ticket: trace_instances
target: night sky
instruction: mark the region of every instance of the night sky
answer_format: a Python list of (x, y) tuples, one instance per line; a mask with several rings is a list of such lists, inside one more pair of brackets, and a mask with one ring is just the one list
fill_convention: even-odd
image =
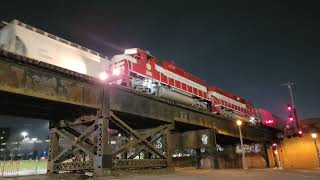
[(298, 112), (301, 118), (320, 117), (320, 73), (319, 69), (320, 65), (320, 13), (319, 8), (314, 1), (285, 1), (257, 0), (247, 1), (243, 0), (197, 1), (112, 1), (87, 1), (81, 4), (79, 0), (66, 2), (60, 1), (15, 1), (1, 2), (0, 11), (0, 20), (10, 21), (15, 18), (51, 33), (102, 53), (109, 57), (121, 53), (127, 48), (138, 47), (149, 51), (157, 57), (173, 61), (178, 65), (190, 72), (203, 78), (210, 84), (234, 93), (252, 102), (259, 107), (263, 107), (281, 116), (285, 115), (285, 104), (289, 101), (288, 88), (279, 85), (289, 80), (295, 82), (294, 95)]

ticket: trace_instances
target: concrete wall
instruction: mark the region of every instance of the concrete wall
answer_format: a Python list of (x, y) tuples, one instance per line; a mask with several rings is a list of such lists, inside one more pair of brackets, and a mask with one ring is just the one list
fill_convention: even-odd
[[(279, 154), (280, 163), (283, 168), (292, 169), (304, 169), (317, 168), (320, 166), (319, 163), (317, 156), (316, 149), (314, 142), (310, 135), (311, 134), (304, 134), (303, 137), (285, 138), (281, 143), (278, 150)], [(276, 158), (271, 147), (268, 150), (268, 154), (270, 166), (271, 168), (276, 167)], [(317, 144), (318, 142), (318, 146), (320, 149), (320, 141), (318, 137)]]
[[(241, 168), (242, 164), (241, 159), (239, 155), (235, 156), (223, 157), (218, 158), (219, 166), (220, 169)], [(266, 168), (267, 166), (266, 160), (260, 155), (256, 154), (247, 154), (246, 156), (246, 160), (248, 167), (249, 168), (253, 168), (257, 169), (262, 168)], [(197, 162), (195, 157), (182, 157), (178, 158), (173, 158), (173, 160), (174, 166), (179, 167), (192, 167), (190, 166), (196, 167)], [(205, 156), (207, 157), (202, 157), (200, 161), (202, 169), (206, 169), (213, 168), (213, 158), (210, 156)]]
[[(319, 167), (319, 163), (314, 142), (309, 133), (308, 134), (304, 134), (303, 137), (287, 138), (284, 139), (280, 146), (280, 156), (281, 162), (284, 168), (317, 168)], [(318, 137), (317, 141), (318, 147), (320, 146), (320, 141)], [(273, 156), (270, 156), (269, 154), (269, 158)], [(271, 164), (272, 160), (270, 160)], [(273, 151), (269, 152), (270, 153)]]

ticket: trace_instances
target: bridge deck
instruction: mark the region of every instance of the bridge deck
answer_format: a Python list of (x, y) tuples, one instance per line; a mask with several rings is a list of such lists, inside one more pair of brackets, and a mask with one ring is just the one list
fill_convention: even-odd
[[(98, 81), (92, 78), (70, 71), (38, 61), (9, 53), (4, 51), (0, 51), (0, 97), (6, 100), (1, 103), (1, 113), (6, 112), (8, 113), (12, 107), (18, 108), (21, 106), (6, 106), (10, 104), (17, 104), (18, 100), (24, 99), (23, 108), (37, 106), (38, 109), (44, 108), (44, 113), (48, 113), (47, 119), (53, 119), (62, 118), (61, 116), (51, 118), (52, 113), (56, 113), (64, 114), (65, 111), (72, 111), (67, 107), (77, 107), (78, 114), (89, 110), (96, 111), (101, 107), (101, 94), (103, 87)], [(183, 130), (186, 127), (215, 129), (220, 134), (237, 137), (238, 135), (238, 130), (233, 120), (223, 118), (206, 111), (194, 109), (191, 107), (177, 104), (173, 104), (165, 100), (153, 96), (140, 93), (123, 87), (112, 86), (107, 90), (110, 90), (110, 99), (111, 109), (130, 124), (143, 127), (144, 124), (161, 123), (175, 123), (177, 129)], [(251, 127), (248, 125), (244, 125), (245, 129), (243, 133), (245, 138), (257, 141), (271, 141), (274, 137), (274, 130), (266, 127)], [(50, 108), (56, 111), (45, 112), (47, 104), (54, 104)], [(32, 109), (26, 111), (31, 113)]]
[[(141, 117), (170, 123), (174, 122), (176, 129), (182, 130), (188, 130), (189, 128), (206, 129), (215, 129), (220, 134), (229, 136), (238, 137), (239, 133), (238, 128), (233, 120), (221, 117), (205, 110), (195, 109), (191, 107), (179, 104), (175, 104), (160, 98), (142, 93), (123, 87), (114, 86), (110, 88), (111, 94), (111, 109), (117, 112), (126, 118), (122, 119), (129, 119), (133, 125), (139, 123), (135, 121)], [(248, 124), (244, 124), (243, 136), (250, 140), (259, 141), (269, 141), (275, 138), (275, 130), (265, 126), (261, 126), (253, 127)], [(135, 115), (133, 118), (128, 117)]]

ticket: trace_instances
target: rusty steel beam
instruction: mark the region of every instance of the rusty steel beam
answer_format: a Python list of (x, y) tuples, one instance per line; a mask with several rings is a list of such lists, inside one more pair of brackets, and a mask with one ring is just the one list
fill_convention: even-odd
[(38, 98), (59, 102), (82, 106), (90, 108), (100, 108), (99, 102), (102, 86), (97, 80), (78, 73), (32, 59), (17, 55), (1, 50), (0, 51), (0, 91)]
[[(175, 123), (177, 127), (180, 123), (199, 128), (216, 130), (220, 134), (236, 137), (239, 137), (239, 132), (235, 121), (213, 114), (208, 111), (197, 109), (180, 104), (173, 104), (172, 102), (164, 100), (155, 96), (137, 92), (136, 91), (118, 86), (110, 86), (111, 108), (112, 111), (127, 114), (128, 116), (133, 115), (138, 117), (147, 118), (151, 121), (160, 121), (163, 123)], [(244, 138), (256, 141), (272, 141), (275, 137), (275, 133), (276, 131), (268, 127), (262, 126), (253, 127), (246, 123), (242, 126), (245, 130), (243, 133)]]

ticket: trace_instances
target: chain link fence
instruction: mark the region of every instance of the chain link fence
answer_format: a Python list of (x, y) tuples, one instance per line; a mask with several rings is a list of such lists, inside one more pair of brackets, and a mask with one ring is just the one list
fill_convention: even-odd
[(45, 174), (47, 169), (47, 161), (46, 159), (42, 159), (40, 160), (37, 159), (33, 160), (16, 160), (0, 161), (0, 176), (2, 177), (19, 176), (30, 175), (41, 174)]

